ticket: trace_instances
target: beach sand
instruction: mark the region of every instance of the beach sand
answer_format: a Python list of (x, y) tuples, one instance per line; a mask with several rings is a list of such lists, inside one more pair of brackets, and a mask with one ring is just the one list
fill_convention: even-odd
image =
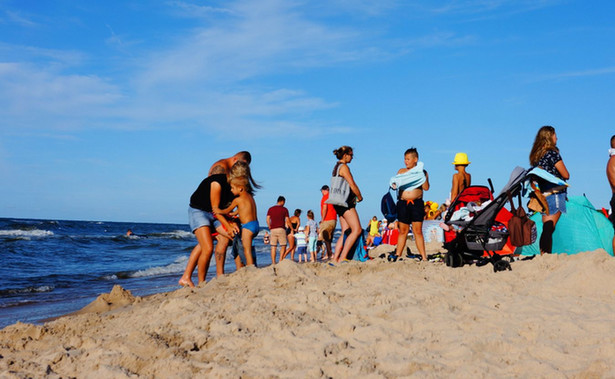
[[(615, 259), (600, 250), (571, 256), (553, 255), (512, 263), (512, 271), (494, 273), (492, 266), (450, 268), (441, 263), (419, 262), (408, 258), (394, 263), (379, 258), (365, 263), (352, 262), (333, 267), (323, 263), (295, 264), (287, 260), (274, 267), (244, 269), (196, 288), (137, 298), (117, 286), (77, 314), (61, 318), (41, 326), (17, 323), (0, 331), (0, 377), (99, 377), (112, 378), (135, 377), (282, 377), (289, 378), (472, 377), (511, 377), (590, 378), (615, 377)], [(387, 251), (389, 247), (380, 247), (375, 253)]]

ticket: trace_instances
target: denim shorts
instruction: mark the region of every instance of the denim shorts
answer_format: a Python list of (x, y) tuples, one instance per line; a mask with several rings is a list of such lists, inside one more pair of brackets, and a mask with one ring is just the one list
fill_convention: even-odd
[(566, 205), (567, 193), (563, 192), (564, 193), (558, 193), (547, 196), (546, 198), (549, 210), (549, 214), (552, 215), (556, 214), (557, 212), (566, 213)]
[(190, 207), (188, 211), (189, 215), (189, 220), (190, 230), (194, 233), (195, 230), (201, 227), (206, 226), (213, 228), (215, 227), (214, 222), (214, 217), (212, 213)]

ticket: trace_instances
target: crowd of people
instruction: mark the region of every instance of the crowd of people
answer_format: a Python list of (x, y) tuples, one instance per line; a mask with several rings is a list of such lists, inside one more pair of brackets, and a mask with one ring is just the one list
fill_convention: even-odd
[[(189, 212), (189, 225), (198, 242), (192, 250), (184, 273), (178, 283), (183, 286), (195, 286), (191, 279), (194, 269), (198, 267), (198, 282), (204, 282), (213, 253), (216, 261), (216, 275), (223, 275), (227, 248), (236, 236), (240, 236), (242, 251), (235, 251), (234, 257), (237, 268), (254, 264), (255, 260), (252, 241), (260, 232), (254, 193), (260, 186), (253, 179), (250, 170), (251, 154), (245, 150), (231, 157), (215, 162), (190, 199)], [(341, 262), (347, 260), (356, 241), (364, 236), (356, 205), (364, 199), (349, 167), (354, 157), (353, 149), (346, 145), (332, 151), (337, 160), (332, 171), (331, 186), (325, 185), (321, 187), (320, 222), (316, 221), (313, 210), (308, 210), (306, 226), (301, 226), (302, 209), (296, 209), (291, 217), (285, 205), (286, 200), (282, 195), (267, 212), (266, 221), (267, 228), (263, 240), (270, 245), (272, 265), (290, 256), (292, 260), (306, 261), (327, 260)], [(365, 243), (371, 247), (377, 242), (395, 245), (394, 258), (400, 258), (406, 249), (407, 235), (412, 232), (421, 260), (427, 260), (422, 227), (423, 221), (442, 218), (448, 202), (472, 184), (472, 176), (466, 171), (470, 162), (466, 153), (457, 153), (453, 159), (454, 171), (449, 200), (441, 205), (431, 201), (423, 201), (424, 193), (430, 189), (429, 175), (419, 157), (416, 147), (404, 151), (403, 165), (391, 179), (390, 185), (397, 193), (396, 212), (397, 220), (389, 223), (379, 221), (375, 215), (369, 222)], [(541, 168), (566, 182), (570, 176), (557, 147), (557, 136), (554, 127), (544, 125), (536, 135), (529, 157), (530, 166)], [(548, 207), (542, 215), (543, 229), (540, 238), (540, 253), (552, 253), (552, 236), (561, 214), (566, 212), (566, 186), (551, 186), (547, 183), (540, 189), (546, 196)], [(607, 176), (614, 194), (611, 200), (611, 208), (615, 207), (615, 136), (612, 137)], [(341, 234), (333, 249), (333, 237), (339, 219)], [(217, 242), (214, 250), (214, 238)]]

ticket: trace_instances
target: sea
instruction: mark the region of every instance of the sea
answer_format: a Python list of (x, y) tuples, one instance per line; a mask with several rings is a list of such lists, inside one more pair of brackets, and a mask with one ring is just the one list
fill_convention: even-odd
[[(39, 324), (56, 317), (77, 311), (96, 299), (101, 293), (109, 293), (114, 285), (119, 285), (136, 296), (143, 296), (180, 289), (177, 283), (183, 272), (196, 239), (186, 224), (134, 223), (118, 222), (47, 220), (0, 218), (0, 328), (18, 322)], [(270, 246), (263, 243), (262, 227), (254, 242), (258, 267), (271, 265)], [(225, 272), (230, 273), (236, 270), (229, 248), (225, 265)], [(217, 268), (213, 257), (206, 280), (214, 277)], [(196, 269), (192, 281), (198, 282)], [(134, 234), (130, 236), (125, 235), (130, 228)]]

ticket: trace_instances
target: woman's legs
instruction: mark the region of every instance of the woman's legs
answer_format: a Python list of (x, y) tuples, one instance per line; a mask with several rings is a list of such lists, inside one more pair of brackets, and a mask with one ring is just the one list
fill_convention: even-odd
[(340, 256), (337, 262), (345, 260), (354, 244), (363, 231), (361, 227), (360, 222), (356, 208), (350, 208), (344, 213), (342, 217), (347, 223), (351, 230), (351, 232), (346, 239)]
[(194, 284), (191, 279), (194, 270), (196, 266), (202, 251), (201, 247), (198, 243), (193, 249), (191, 253), (184, 273), (180, 279), (178, 284), (182, 286), (187, 286), (194, 287)]
[(280, 261), (284, 259), (288, 256), (289, 252), (291, 255), (291, 260), (294, 261), (294, 256), (296, 248), (294, 235), (291, 233), (287, 235), (288, 246), (284, 252), (283, 256), (284, 257), (280, 258)]
[[(198, 278), (199, 284), (205, 281), (206, 274), (208, 270), (213, 250), (213, 241), (210, 229), (208, 226), (204, 226), (195, 230), (194, 233), (199, 243), (201, 253), (198, 258)], [(193, 249), (193, 254), (196, 249), (197, 248)]]
[(559, 211), (553, 215), (542, 215), (543, 227), (543, 231), (542, 231), (539, 244), (540, 248), (541, 255), (545, 253), (550, 254), (552, 253), (552, 236), (554, 232), (557, 223), (561, 215)]

